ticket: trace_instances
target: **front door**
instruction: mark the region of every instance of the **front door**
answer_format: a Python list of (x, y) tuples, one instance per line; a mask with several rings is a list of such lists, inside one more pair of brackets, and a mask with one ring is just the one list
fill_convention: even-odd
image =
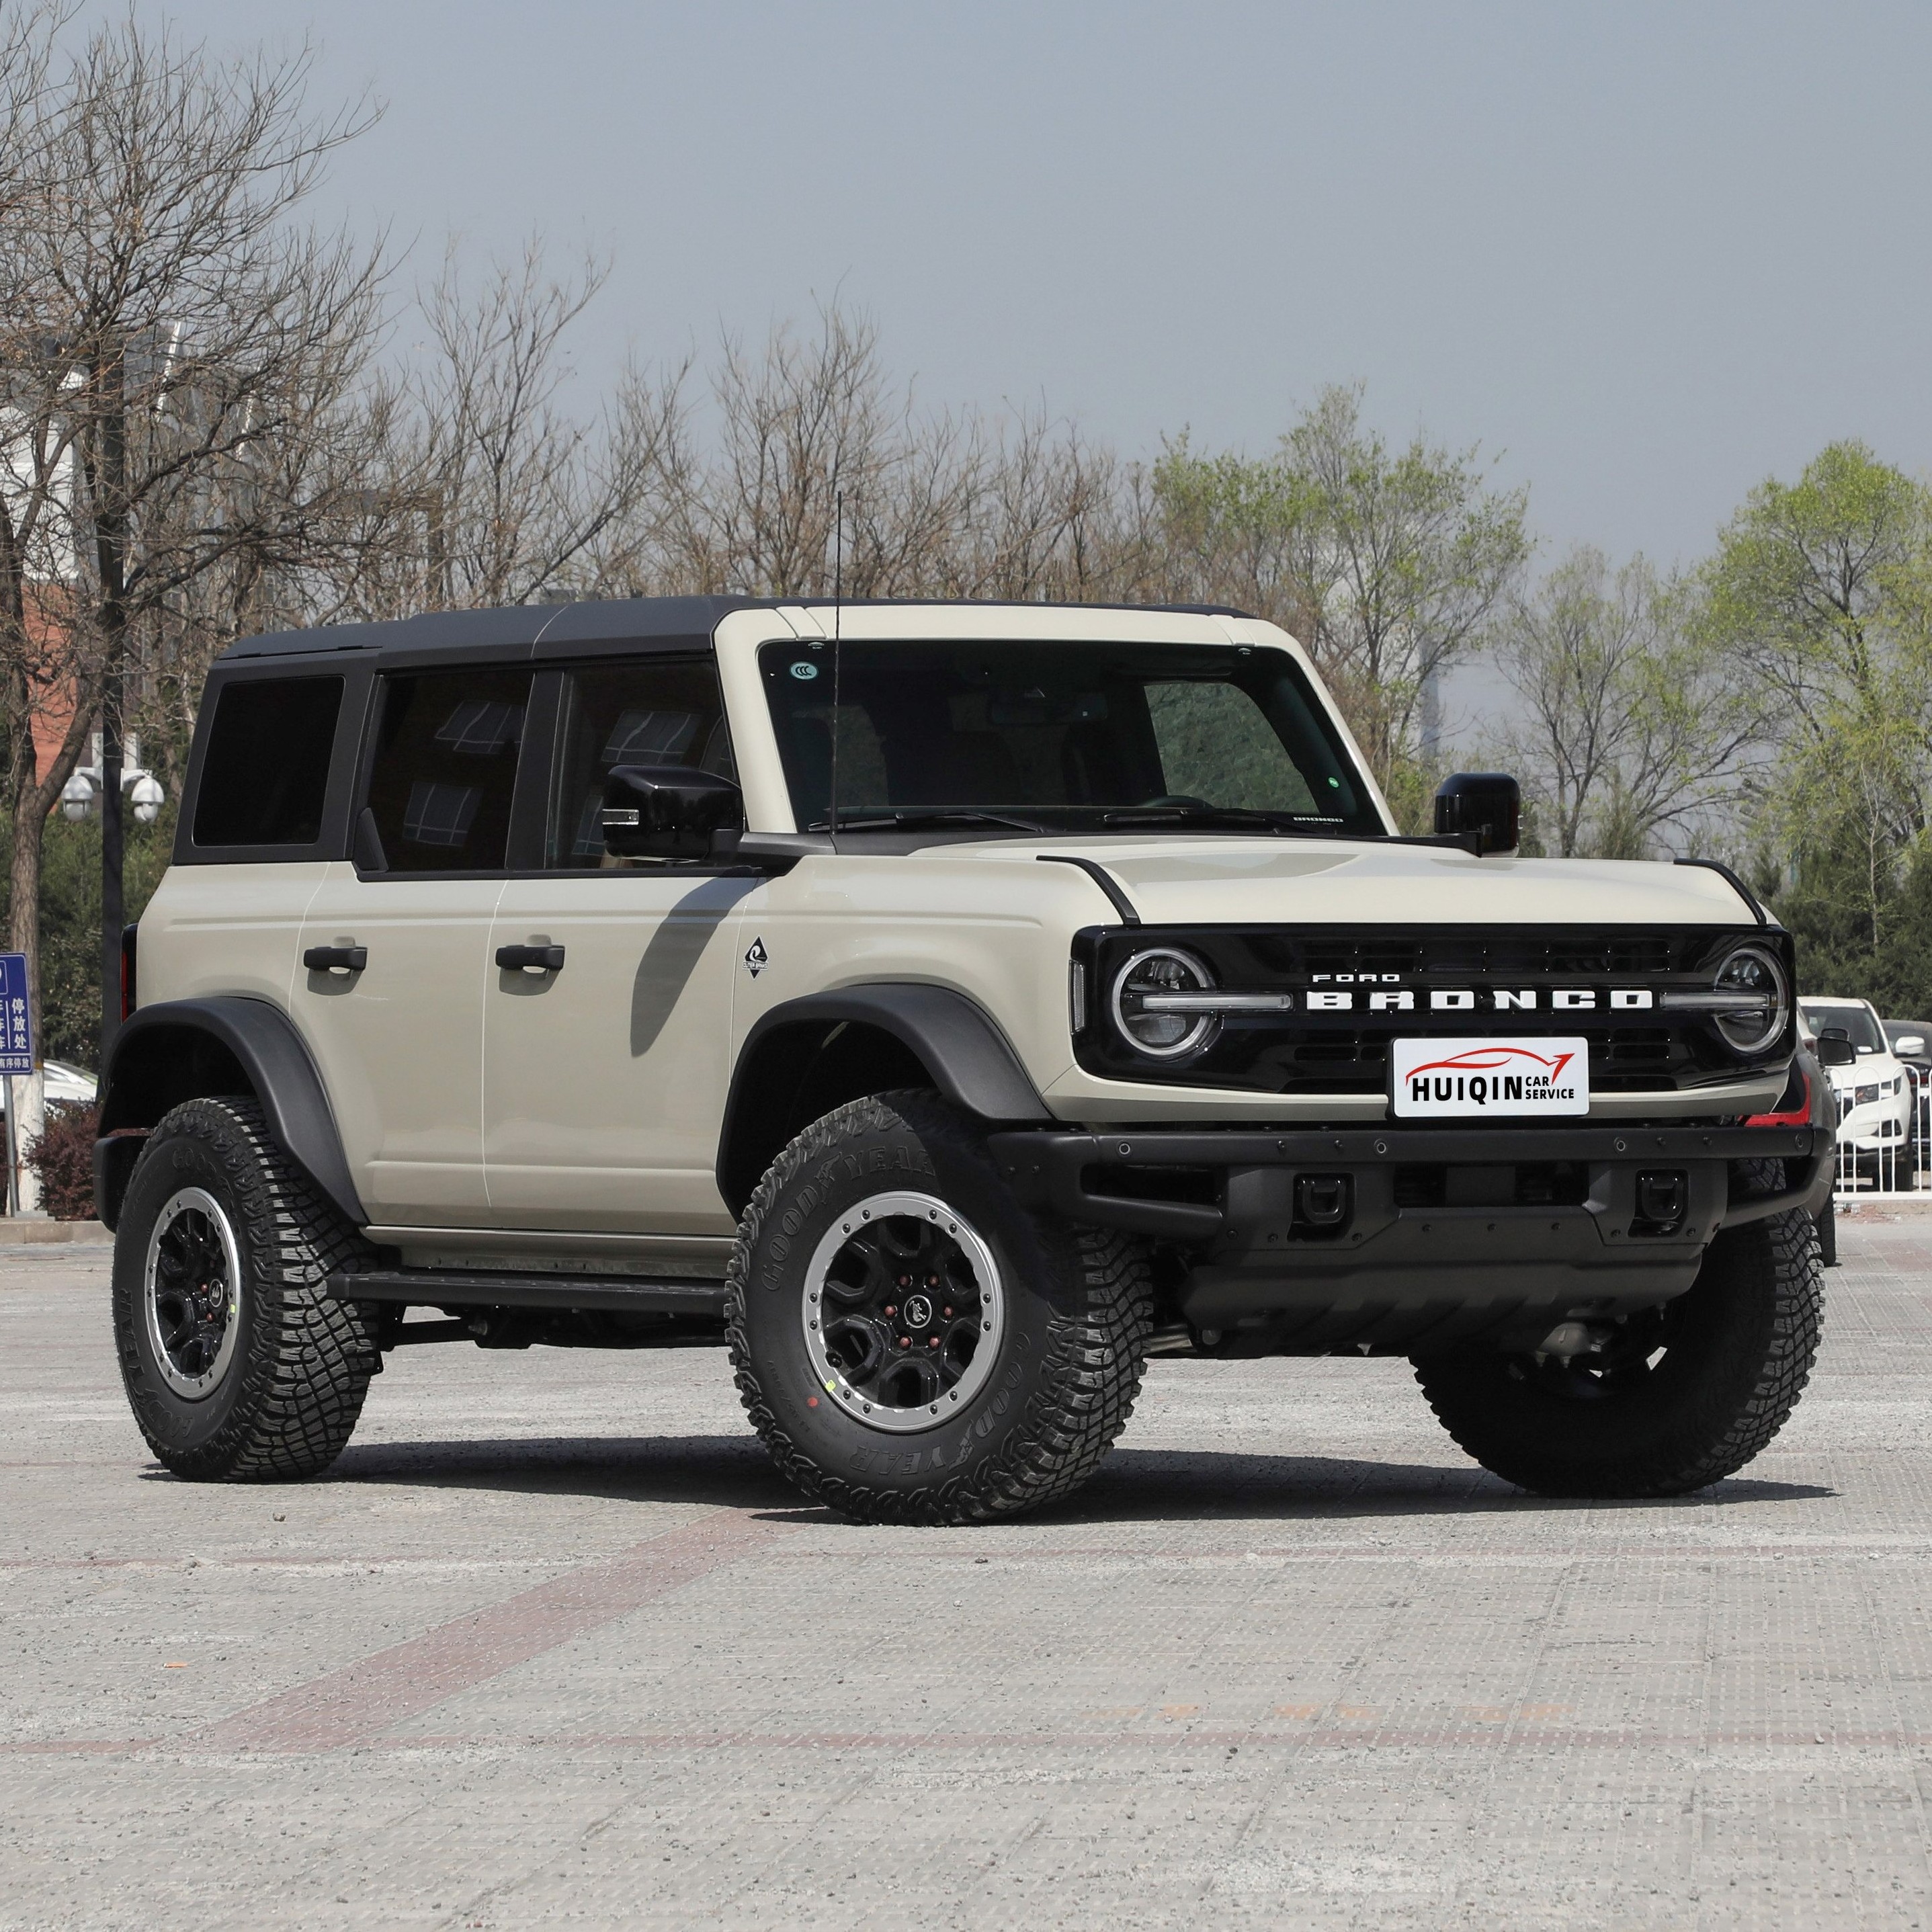
[[(496, 1226), (536, 1229), (724, 1235), (734, 1224), (712, 1178), (725, 1088), (738, 905), (758, 881), (694, 868), (614, 860), (605, 854), (598, 818), (606, 776), (615, 765), (688, 765), (730, 776), (730, 754), (715, 667), (710, 661), (658, 659), (588, 668), (563, 674), (542, 876), (512, 878), (496, 908), (484, 1009), (484, 1133), (490, 1201)], [(499, 950), (562, 947), (560, 967), (496, 965)]]
[(530, 682), (530, 673), (483, 668), (386, 677), (355, 862), (332, 863), (307, 910), (292, 1008), (322, 1072), (359, 1195), (376, 1225), (467, 1226), (487, 1224), (489, 1208), (482, 1162), (482, 1028), (492, 919), (502, 892), (511, 802)]

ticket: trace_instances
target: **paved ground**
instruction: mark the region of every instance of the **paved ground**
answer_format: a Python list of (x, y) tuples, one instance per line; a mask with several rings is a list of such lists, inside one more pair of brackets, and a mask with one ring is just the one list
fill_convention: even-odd
[(1932, 1630), (1927, 1557), (1932, 1522), (1932, 1220), (1845, 1226), (1822, 1369), (1792, 1426), (1744, 1478), (1673, 1506), (1557, 1506), (1515, 1496), (1472, 1468), (1437, 1430), (1399, 1363), (1158, 1366), (1124, 1446), (1078, 1505), (1016, 1526), (966, 1532), (855, 1528), (799, 1504), (748, 1436), (716, 1352), (631, 1356), (423, 1348), (394, 1359), (333, 1479), (299, 1488), (220, 1489), (178, 1484), (149, 1463), (122, 1406), (106, 1340), (102, 1248), (0, 1254), (0, 1926), (525, 1925), (1573, 1927), (1912, 1926), (1932, 1920)]

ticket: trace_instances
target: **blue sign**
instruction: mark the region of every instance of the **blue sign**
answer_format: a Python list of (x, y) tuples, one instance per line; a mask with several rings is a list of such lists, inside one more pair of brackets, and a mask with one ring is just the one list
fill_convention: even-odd
[(0, 953), (0, 1076), (32, 1075), (35, 1066), (26, 955), (20, 953)]

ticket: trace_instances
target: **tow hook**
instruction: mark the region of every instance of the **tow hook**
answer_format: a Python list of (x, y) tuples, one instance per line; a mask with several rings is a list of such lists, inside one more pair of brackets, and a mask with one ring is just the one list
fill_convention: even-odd
[(1544, 1338), (1533, 1352), (1540, 1356), (1551, 1356), (1566, 1364), (1580, 1358), (1600, 1357), (1606, 1352), (1616, 1334), (1612, 1325), (1572, 1319), (1558, 1324)]

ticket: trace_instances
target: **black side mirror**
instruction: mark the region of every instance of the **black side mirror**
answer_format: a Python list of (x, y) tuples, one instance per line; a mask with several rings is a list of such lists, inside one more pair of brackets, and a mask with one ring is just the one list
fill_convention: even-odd
[(1818, 1036), (1816, 1057), (1821, 1066), (1828, 1067), (1855, 1065), (1857, 1054), (1847, 1030), (1840, 1028), (1822, 1028)]
[(720, 776), (688, 767), (618, 766), (607, 776), (601, 820), (606, 850), (614, 856), (696, 860), (710, 855), (712, 834), (742, 824), (742, 796), (737, 785)]
[(1444, 781), (1435, 797), (1435, 826), (1438, 835), (1476, 836), (1477, 850), (1481, 854), (1514, 852), (1520, 846), (1520, 794), (1517, 780), (1505, 773), (1455, 773)]

